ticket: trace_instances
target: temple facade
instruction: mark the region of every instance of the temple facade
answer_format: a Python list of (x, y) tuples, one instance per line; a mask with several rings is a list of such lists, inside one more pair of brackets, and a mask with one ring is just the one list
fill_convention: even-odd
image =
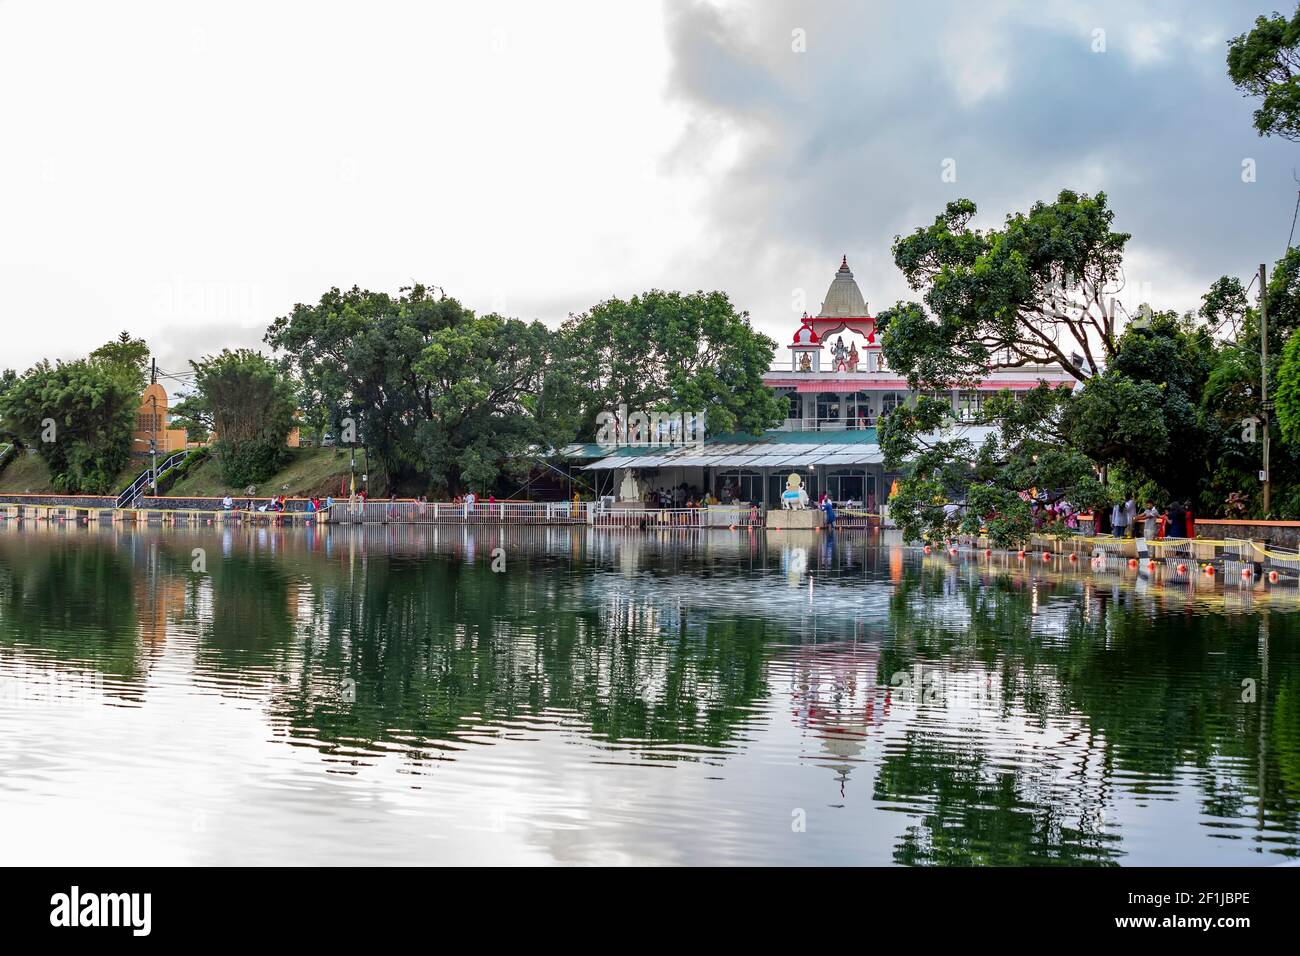
[[(706, 495), (717, 500), (778, 508), (792, 475), (797, 474), (807, 495), (814, 501), (825, 492), (839, 505), (874, 510), (884, 503), (895, 475), (886, 470), (876, 436), (876, 425), (894, 409), (918, 398), (902, 377), (887, 367), (876, 331), (876, 322), (844, 256), (816, 315), (803, 314), (787, 345), (780, 349), (763, 380), (787, 402), (787, 415), (780, 424), (761, 435), (717, 435), (707, 429), (703, 445), (678, 447), (573, 445), (564, 450), (564, 457), (579, 464), (599, 491), (615, 500), (633, 474), (638, 495), (654, 504), (667, 491), (674, 504)], [(939, 394), (952, 403), (956, 428), (978, 442), (989, 429), (974, 423), (987, 396), (1001, 390), (1026, 391), (1045, 381), (1069, 386), (1074, 381), (1058, 366), (1029, 366), (993, 372), (975, 387)]]
[[(780, 357), (764, 380), (789, 402), (789, 413), (780, 430), (794, 432), (814, 431), (823, 432), (873, 428), (881, 416), (916, 398), (904, 379), (889, 369), (876, 334), (876, 325), (845, 257), (832, 281), (817, 316), (804, 315), (787, 348), (788, 357)], [(1031, 389), (1044, 380), (1067, 383), (1074, 381), (1058, 366), (1026, 366), (1019, 369), (994, 371), (974, 389), (955, 390), (946, 394), (959, 421), (977, 419), (986, 395), (1005, 389), (1020, 391)]]

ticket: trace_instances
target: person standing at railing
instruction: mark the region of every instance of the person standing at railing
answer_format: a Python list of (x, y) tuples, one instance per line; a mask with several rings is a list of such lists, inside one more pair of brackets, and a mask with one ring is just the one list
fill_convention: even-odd
[(1148, 540), (1155, 540), (1158, 532), (1160, 513), (1154, 506), (1153, 502), (1148, 501), (1142, 513), (1144, 520), (1143, 537)]
[(1166, 510), (1166, 536), (1173, 538), (1186, 538), (1186, 512), (1181, 503), (1176, 500), (1170, 502)]
[(831, 499), (828, 495), (823, 494), (821, 505), (824, 514), (827, 527), (833, 530), (836, 520), (836, 516)]

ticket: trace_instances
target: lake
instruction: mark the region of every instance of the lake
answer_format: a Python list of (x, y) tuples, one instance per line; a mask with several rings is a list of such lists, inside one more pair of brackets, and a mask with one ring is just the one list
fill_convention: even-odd
[(175, 529), (31, 525), (0, 524), (0, 838), (8, 864), (470, 864), (1272, 865), (1300, 858), (1300, 596), (1296, 585), (1228, 582), (994, 554), (925, 555), (880, 533), (620, 532), (573, 528), (356, 527)]

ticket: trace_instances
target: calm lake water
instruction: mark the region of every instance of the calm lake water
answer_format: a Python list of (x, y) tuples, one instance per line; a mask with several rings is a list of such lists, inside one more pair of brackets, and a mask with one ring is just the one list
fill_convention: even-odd
[(1300, 858), (1300, 600), (1296, 587), (1184, 582), (997, 556), (926, 556), (870, 534), (626, 533), (568, 529), (367, 528), (162, 530), (12, 527), (0, 525), (0, 840), (7, 863), (445, 863), (1270, 865)]

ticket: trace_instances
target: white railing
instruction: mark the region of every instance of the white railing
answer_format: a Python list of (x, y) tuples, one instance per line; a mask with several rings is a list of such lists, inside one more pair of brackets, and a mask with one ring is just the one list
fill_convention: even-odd
[(590, 503), (579, 503), (576, 509), (572, 502), (521, 502), (517, 501), (461, 503), (453, 502), (423, 502), (406, 498), (394, 501), (350, 502), (346, 500), (335, 500), (329, 520), (334, 523), (441, 523), (464, 524), (566, 524), (587, 522)]
[(870, 415), (862, 415), (855, 417), (851, 415), (846, 418), (834, 417), (812, 418), (787, 418), (774, 430), (790, 432), (832, 431), (859, 430), (876, 427), (878, 416)]
[(761, 508), (744, 505), (729, 506), (715, 505), (705, 507), (683, 508), (597, 508), (592, 513), (591, 522), (594, 526), (648, 530), (761, 527), (764, 521)]

